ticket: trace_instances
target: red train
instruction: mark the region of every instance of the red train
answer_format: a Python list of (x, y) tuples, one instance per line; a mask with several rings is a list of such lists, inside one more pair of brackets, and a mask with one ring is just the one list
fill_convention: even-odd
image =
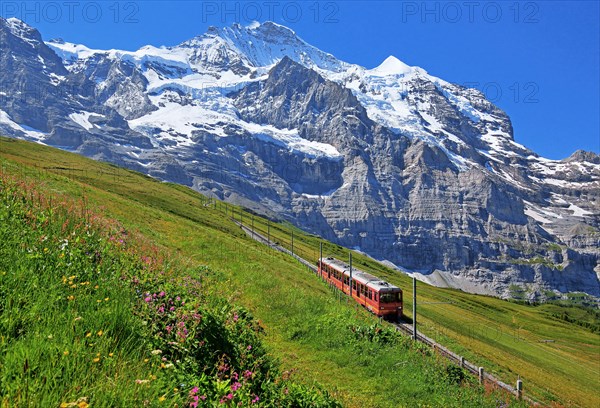
[(403, 301), (401, 289), (370, 274), (353, 267), (351, 277), (349, 265), (335, 258), (328, 257), (317, 260), (318, 273), (326, 280), (333, 284), (344, 293), (349, 294), (350, 290), (350, 279), (352, 282), (352, 287), (351, 296), (359, 303), (376, 315), (383, 318), (396, 321), (402, 317), (403, 309)]

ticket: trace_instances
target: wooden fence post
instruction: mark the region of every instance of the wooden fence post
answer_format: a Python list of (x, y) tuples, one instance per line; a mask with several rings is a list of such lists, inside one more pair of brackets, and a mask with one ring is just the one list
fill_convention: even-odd
[(483, 367), (479, 367), (479, 371), (478, 369), (479, 375), (479, 384), (482, 385), (484, 384), (484, 369)]
[(517, 399), (520, 400), (522, 399), (522, 395), (523, 383), (521, 379), (519, 379), (517, 380), (516, 389), (517, 395)]

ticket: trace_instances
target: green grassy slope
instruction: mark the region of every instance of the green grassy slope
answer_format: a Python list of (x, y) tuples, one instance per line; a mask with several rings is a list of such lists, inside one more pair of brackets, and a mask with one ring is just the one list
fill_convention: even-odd
[[(287, 375), (308, 383), (317, 379), (348, 406), (395, 406), (425, 404), (436, 406), (493, 406), (498, 396), (483, 397), (482, 391), (472, 385), (460, 388), (450, 385), (457, 379), (431, 357), (424, 357), (401, 341), (394, 346), (368, 340), (369, 329), (376, 320), (352, 304), (340, 301), (320, 281), (295, 262), (250, 240), (224, 215), (239, 214), (240, 209), (217, 202), (216, 208), (200, 195), (184, 187), (159, 182), (135, 173), (46, 147), (2, 138), (0, 142), (1, 170), (41, 179), (49, 189), (76, 197), (84, 197), (90, 205), (103, 207), (105, 213), (187, 260), (190, 266), (207, 265), (216, 271), (213, 288), (234, 303), (246, 306), (266, 329), (266, 342), (272, 353), (281, 359)], [(495, 299), (419, 285), (420, 298), (425, 302), (455, 302), (451, 304), (423, 304), (419, 311), (422, 328), (426, 333), (510, 383), (519, 375), (525, 380), (526, 391), (542, 401), (558, 401), (566, 405), (595, 406), (600, 402), (596, 393), (599, 385), (598, 370), (599, 336), (579, 326), (554, 317), (552, 311), (510, 303)], [(409, 287), (407, 278), (355, 253), (355, 262), (404, 288)], [(318, 239), (296, 231), (295, 251), (311, 260), (318, 256)], [(271, 228), (272, 235), (285, 245), (289, 240), (289, 226), (278, 225)], [(326, 253), (344, 258), (348, 255), (342, 248), (327, 244)], [(255, 217), (255, 228), (266, 230), (266, 221)], [(406, 311), (410, 310), (410, 296), (406, 296)], [(554, 344), (539, 341), (553, 338)]]

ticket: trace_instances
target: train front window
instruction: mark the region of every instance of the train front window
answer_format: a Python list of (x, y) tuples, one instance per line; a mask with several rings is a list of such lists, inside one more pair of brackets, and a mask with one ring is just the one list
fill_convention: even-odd
[(380, 302), (383, 303), (394, 303), (399, 301), (399, 294), (397, 293), (387, 292), (386, 294), (385, 292), (380, 294)]

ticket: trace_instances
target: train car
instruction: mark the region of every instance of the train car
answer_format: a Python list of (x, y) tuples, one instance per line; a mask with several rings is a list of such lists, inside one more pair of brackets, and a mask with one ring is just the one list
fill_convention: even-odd
[(330, 282), (343, 292), (350, 295), (353, 299), (376, 315), (385, 319), (395, 321), (401, 318), (403, 313), (403, 305), (402, 290), (398, 287), (382, 280), (375, 276), (356, 268), (352, 267), (352, 273), (350, 273), (350, 266), (344, 262), (331, 257), (321, 258), (317, 261), (318, 272), (321, 277)]

